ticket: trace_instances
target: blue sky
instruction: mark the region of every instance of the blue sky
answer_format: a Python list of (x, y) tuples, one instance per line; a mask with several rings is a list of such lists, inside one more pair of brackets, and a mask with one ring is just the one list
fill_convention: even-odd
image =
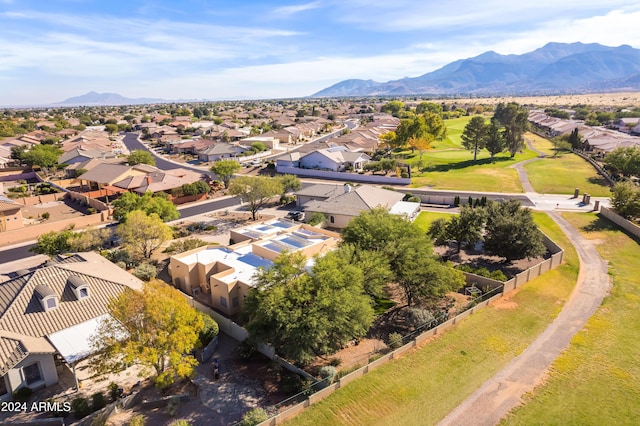
[(472, 57), (489, 50), (504, 54), (522, 54), (552, 42), (595, 42), (611, 46), (627, 44), (640, 49), (640, 3), (636, 0), (560, 0), (515, 1), (493, 0), (478, 1), (386, 0), (219, 1), (207, 0), (162, 1), (76, 0), (0, 0), (0, 105), (29, 105), (56, 102), (91, 91), (115, 92), (128, 97), (158, 97), (168, 99), (200, 99), (279, 98), (307, 96), (344, 79), (359, 78), (380, 81), (423, 75), (457, 59)]

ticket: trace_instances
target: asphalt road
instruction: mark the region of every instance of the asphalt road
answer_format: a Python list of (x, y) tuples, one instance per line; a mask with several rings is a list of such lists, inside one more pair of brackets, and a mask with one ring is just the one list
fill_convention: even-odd
[(240, 205), (240, 199), (236, 197), (229, 197), (231, 198), (217, 199), (213, 200), (196, 205), (183, 208), (179, 210), (181, 220), (191, 216), (195, 216), (213, 211), (228, 208), (234, 206)]
[(15, 245), (9, 248), (4, 250), (0, 249), (0, 264), (12, 262), (17, 260), (26, 259), (36, 255), (28, 250), (36, 244), (30, 243), (20, 243), (25, 245), (15, 246)]

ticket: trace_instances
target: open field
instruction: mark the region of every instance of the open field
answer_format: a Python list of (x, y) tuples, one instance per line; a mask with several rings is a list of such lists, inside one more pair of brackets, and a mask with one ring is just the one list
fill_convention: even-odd
[[(553, 106), (557, 107), (570, 106), (578, 104), (587, 104), (595, 106), (629, 106), (634, 107), (640, 104), (640, 92), (621, 92), (617, 93), (602, 93), (567, 95), (543, 96), (513, 97), (470, 98), (462, 98), (453, 100), (457, 104), (461, 104), (484, 105), (488, 104), (495, 105), (501, 102), (516, 102), (520, 104), (542, 107), (543, 106)], [(452, 100), (445, 100), (451, 102)]]
[(451, 330), (422, 347), (398, 359), (384, 365), (341, 389), (296, 417), (289, 423), (296, 425), (336, 424), (362, 425), (375, 424), (398, 425), (415, 425), (434, 424), (440, 420), (483, 383), (524, 350), (557, 315), (575, 285), (578, 267), (577, 255), (562, 232), (546, 215), (537, 212), (534, 216), (541, 229), (562, 246), (568, 248), (565, 256), (566, 264), (528, 283), (518, 291), (465, 319)]
[(433, 149), (438, 150), (454, 148), (453, 149), (462, 149), (461, 136), (465, 127), (470, 120), (472, 116), (464, 116), (459, 118), (453, 119), (445, 120), (445, 124), (447, 128), (447, 137), (442, 141), (438, 141), (433, 144)]
[(555, 151), (553, 149), (553, 144), (547, 139), (537, 135), (531, 132), (527, 132), (524, 136), (526, 140), (530, 142), (534, 148), (550, 156), (554, 155)]
[(593, 166), (586, 161), (575, 154), (571, 153), (565, 153), (555, 157), (548, 157), (528, 164), (524, 166), (530, 181), (536, 192), (541, 193), (574, 194), (575, 188), (579, 188), (581, 194), (586, 193), (590, 194), (591, 196), (606, 197), (610, 195), (610, 187), (606, 184), (606, 180), (596, 172)]
[(640, 245), (608, 221), (592, 213), (565, 213), (564, 217), (580, 230), (584, 236), (598, 246), (598, 250), (603, 258), (609, 260), (610, 274), (613, 280), (613, 287), (611, 293), (582, 330), (575, 335), (568, 350), (554, 362), (546, 383), (527, 396), (523, 406), (513, 411), (502, 423), (512, 425), (541, 424), (585, 425), (622, 424), (637, 424), (640, 413), (640, 365), (636, 359), (640, 349), (640, 276), (638, 272), (638, 259), (640, 255)]
[[(427, 152), (423, 155), (422, 163), (428, 171), (413, 174), (412, 183), (413, 187), (429, 186), (435, 189), (450, 189), (501, 192), (523, 192), (516, 170), (508, 167), (518, 162), (537, 157), (535, 153), (528, 149), (512, 158), (508, 153), (497, 154), (492, 161), (489, 154), (485, 151), (478, 154), (478, 160), (474, 163), (472, 152), (465, 150), (433, 151)], [(408, 162), (418, 164), (420, 155), (416, 153)]]

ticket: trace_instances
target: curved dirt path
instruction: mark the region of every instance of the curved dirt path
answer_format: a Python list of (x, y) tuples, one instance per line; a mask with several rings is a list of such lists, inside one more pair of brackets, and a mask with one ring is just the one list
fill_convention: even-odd
[[(555, 212), (548, 213), (565, 233), (577, 251), (580, 263), (580, 271), (575, 288), (560, 314), (547, 328), (525, 351), (489, 380), (439, 423), (443, 426), (478, 425), (495, 425), (512, 409), (521, 403), (521, 397), (541, 382), (551, 364), (569, 344), (574, 334), (583, 328), (586, 322), (600, 305), (610, 288), (607, 264), (599, 255), (593, 242), (584, 239), (572, 225)], [(531, 187), (524, 169), (516, 167), (521, 178)], [(518, 163), (522, 165), (538, 159)]]

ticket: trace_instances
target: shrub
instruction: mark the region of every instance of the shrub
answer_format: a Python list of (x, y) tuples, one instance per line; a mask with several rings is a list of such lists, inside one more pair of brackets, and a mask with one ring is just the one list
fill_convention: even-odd
[(433, 314), (429, 310), (425, 309), (417, 308), (411, 308), (407, 310), (407, 321), (413, 326), (417, 328), (421, 326), (434, 320), (435, 318)]
[(147, 419), (143, 415), (139, 414), (134, 416), (129, 420), (128, 426), (145, 426), (146, 420)]
[(44, 220), (48, 220), (50, 218), (50, 214), (49, 212), (45, 212), (41, 214), (41, 216)]
[(175, 417), (179, 408), (180, 404), (180, 400), (178, 397), (174, 397), (168, 402), (167, 406), (167, 410), (168, 414), (172, 417)]
[(245, 361), (249, 361), (255, 359), (258, 353), (255, 344), (248, 339), (243, 340), (237, 347), (236, 351), (239, 358)]
[(341, 359), (337, 357), (334, 357), (330, 359), (329, 364), (330, 366), (337, 367), (342, 363)]
[(87, 416), (87, 415), (91, 413), (91, 409), (88, 402), (87, 398), (83, 397), (78, 397), (72, 400), (71, 405), (74, 415), (78, 420), (83, 418)]
[(32, 389), (26, 386), (24, 386), (20, 388), (13, 392), (13, 399), (16, 401), (20, 402), (24, 402), (28, 401), (32, 393)]
[(320, 378), (328, 384), (332, 383), (337, 375), (337, 371), (335, 367), (331, 366), (324, 366), (320, 368), (319, 373)]
[(106, 400), (104, 394), (101, 392), (97, 392), (92, 395), (92, 407), (93, 411), (96, 411), (101, 409), (105, 407), (106, 405)]
[(169, 426), (191, 426), (191, 423), (184, 419), (180, 419), (172, 422)]
[(285, 369), (281, 372), (279, 384), (279, 390), (286, 394), (297, 394), (309, 390), (312, 384), (311, 380), (304, 379), (297, 374)]
[(402, 346), (403, 338), (403, 336), (399, 333), (395, 332), (389, 334), (388, 342), (388, 346), (393, 349), (396, 349)]
[(269, 417), (266, 411), (259, 407), (257, 407), (252, 409), (243, 415), (242, 420), (237, 424), (240, 426), (254, 426), (267, 420)]
[(199, 340), (202, 346), (203, 347), (207, 346), (219, 333), (219, 327), (216, 321), (207, 314), (201, 313), (204, 322), (204, 326), (203, 330), (199, 333)]
[(157, 276), (157, 271), (156, 267), (148, 263), (142, 263), (137, 266), (133, 274), (138, 278), (144, 281), (149, 281)]
[(109, 396), (114, 403), (117, 399), (118, 399), (120, 394), (119, 390), (119, 386), (114, 382), (111, 382), (108, 387)]
[(323, 213), (319, 212), (314, 212), (311, 216), (308, 223), (314, 226), (322, 223), (326, 221), (326, 217)]

